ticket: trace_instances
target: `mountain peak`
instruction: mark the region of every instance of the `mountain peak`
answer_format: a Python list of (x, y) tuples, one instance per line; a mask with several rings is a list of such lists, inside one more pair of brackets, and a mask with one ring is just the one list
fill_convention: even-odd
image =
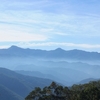
[(18, 49), (16, 50), (21, 49), (23, 49), (17, 46), (13, 45), (7, 49), (14, 50)]
[(61, 48), (56, 48), (58, 49), (54, 49), (57, 51), (65, 51)]
[(13, 45), (9, 48), (7, 49), (17, 51), (15, 50), (19, 51), (17, 50), (22, 50), (23, 48)]

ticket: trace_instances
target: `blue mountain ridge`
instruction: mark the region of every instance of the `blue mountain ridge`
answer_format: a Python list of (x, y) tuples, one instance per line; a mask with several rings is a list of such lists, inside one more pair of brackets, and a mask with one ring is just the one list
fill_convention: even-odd
[(50, 50), (46, 51), (48, 50), (33, 49), (25, 48), (27, 49), (15, 46), (11, 46), (10, 48), (6, 49), (0, 49), (0, 57), (11, 57), (15, 56), (20, 57), (29, 57), (29, 56), (38, 58), (38, 57), (42, 58), (57, 59), (65, 59), (80, 60), (100, 60), (100, 53), (96, 52), (89, 52), (81, 50), (73, 49), (75, 50), (64, 50), (60, 48), (58, 48), (54, 50)]

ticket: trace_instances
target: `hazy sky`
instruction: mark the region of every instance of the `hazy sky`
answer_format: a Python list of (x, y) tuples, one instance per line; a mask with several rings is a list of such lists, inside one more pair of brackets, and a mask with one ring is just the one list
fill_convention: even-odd
[(89, 51), (99, 51), (100, 53), (100, 0), (0, 0), (0, 48), (3, 48), (8, 47), (12, 45), (16, 45), (22, 47), (28, 48), (53, 49), (60, 47), (67, 50), (72, 49), (79, 49)]

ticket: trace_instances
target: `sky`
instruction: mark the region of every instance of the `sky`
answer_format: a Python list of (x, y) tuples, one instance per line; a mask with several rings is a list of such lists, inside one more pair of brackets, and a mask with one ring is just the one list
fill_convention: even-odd
[(91, 51), (100, 52), (100, 0), (0, 0), (0, 48), (7, 48), (13, 45), (14, 45), (25, 48), (40, 49), (49, 50), (59, 48), (66, 49), (64, 50), (78, 49), (87, 51)]

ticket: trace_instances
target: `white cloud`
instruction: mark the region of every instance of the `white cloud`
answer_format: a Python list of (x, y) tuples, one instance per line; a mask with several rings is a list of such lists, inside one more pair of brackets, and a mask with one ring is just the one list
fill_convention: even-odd
[[(73, 35), (73, 32), (75, 35), (80, 34), (89, 34), (90, 36), (94, 34), (94, 33), (98, 35), (99, 35), (100, 28), (99, 30), (100, 22), (100, 18), (96, 19), (95, 16), (92, 16), (88, 15), (90, 16), (83, 15), (85, 16), (76, 15), (72, 14), (74, 15), (60, 14), (61, 15), (52, 13), (46, 13), (39, 11), (15, 11), (17, 12), (13, 11), (9, 11), (7, 12), (1, 12), (1, 16), (0, 17), (1, 21), (5, 23), (5, 24), (9, 24), (13, 26), (13, 25), (17, 25), (17, 27), (23, 27), (26, 31), (26, 29), (28, 30), (32, 30), (33, 32), (33, 28), (36, 32), (37, 33), (38, 31), (38, 35), (40, 32), (40, 34), (45, 33), (49, 34), (51, 31), (52, 37), (54, 34), (63, 35)], [(2, 26), (2, 23), (1, 24)]]
[(41, 31), (39, 32), (46, 33), (51, 32), (55, 29), (43, 28), (39, 30)]
[(68, 48), (66, 47), (78, 48), (85, 49), (89, 49), (96, 48), (94, 49), (99, 48), (100, 48), (100, 45), (98, 44), (80, 44), (70, 43), (62, 42), (64, 43), (54, 42), (44, 42), (40, 43), (30, 42), (21, 42), (17, 44), (18, 46), (25, 47), (30, 47), (31, 48), (38, 47), (42, 48), (40, 47), (51, 47), (49, 46), (53, 47), (51, 46), (59, 47), (63, 47)]
[(39, 1), (35, 0), (8, 0), (10, 1), (7, 0), (3, 1), (5, 0), (1, 0), (0, 3), (1, 6), (0, 7), (1, 9), (12, 10), (32, 10), (38, 8), (44, 7), (47, 2), (47, 0), (37, 0)]
[[(87, 49), (96, 48), (100, 48), (98, 44), (99, 44), (99, 40), (95, 41), (95, 38), (94, 41), (97, 45), (91, 45), (89, 44), (93, 43), (93, 37), (100, 37), (100, 19), (99, 14), (93, 14), (90, 12), (89, 14), (85, 12), (85, 14), (81, 12), (79, 12), (75, 13), (73, 8), (68, 11), (67, 7), (66, 9), (66, 4), (64, 5), (65, 9), (63, 7), (61, 10), (62, 13), (53, 12), (53, 10), (58, 9), (58, 11), (60, 11), (59, 9), (63, 6), (64, 2), (62, 4), (59, 8), (58, 7), (55, 1), (55, 4), (52, 4), (52, 2), (49, 3), (47, 2), (51, 0), (38, 0), (40, 1), (34, 0), (36, 1), (32, 4), (28, 1), (26, 0), (22, 2), (19, 0), (15, 0), (16, 2), (13, 1), (12, 3), (7, 6), (10, 9), (6, 10), (2, 10), (4, 6), (5, 9), (7, 4), (7, 3), (2, 6), (0, 12), (0, 42), (3, 41), (8, 42), (6, 41), (10, 41), (15, 42), (15, 41), (19, 42), (19, 41), (23, 42), (23, 41), (28, 43), (22, 43), (21, 45), (28, 47), (28, 46), (33, 47), (40, 47), (47, 46), (47, 48), (53, 46), (60, 47), (60, 46), (76, 48), (83, 48)], [(39, 42), (42, 41), (46, 43), (30, 43), (30, 41), (35, 41)], [(86, 41), (85, 40), (81, 40), (83, 36)], [(46, 42), (48, 41), (56, 41), (54, 42)], [(22, 8), (26, 8), (23, 10), (21, 8), (22, 5)], [(32, 9), (32, 5), (36, 5), (33, 7)], [(12, 9), (14, 8), (19, 8), (17, 9)], [(61, 41), (63, 43), (58, 43)], [(57, 4), (60, 5), (60, 2)], [(43, 4), (47, 4), (48, 5), (43, 5)], [(47, 6), (47, 9), (44, 8)], [(72, 42), (73, 43), (68, 43), (68, 42)], [(76, 44), (76, 43), (80, 43), (81, 44)], [(86, 43), (88, 44), (84, 44), (84, 42)], [(27, 1), (28, 3), (28, 4), (26, 3)], [(2, 4), (2, 3), (0, 4), (1, 6)], [(69, 7), (71, 7), (70, 4)], [(27, 10), (30, 9), (32, 10)], [(80, 40), (75, 40), (78, 39)], [(13, 0), (9, 0), (11, 1)], [(70, 12), (71, 10), (71, 14)]]
[(24, 41), (19, 42), (19, 41), (15, 43), (9, 42), (11, 43), (6, 43), (5, 41), (5, 45), (0, 45), (0, 49), (4, 48), (8, 48), (13, 45), (14, 45), (24, 48), (29, 48), (34, 49), (32, 48), (37, 49), (51, 50), (54, 49), (59, 48), (59, 47), (66, 50), (77, 49), (88, 51), (93, 51), (98, 52), (96, 51), (100, 52), (100, 44), (80, 44), (70, 43), (62, 42), (64, 43), (54, 42), (31, 42), (27, 41), (23, 42)]
[(5, 31), (1, 31), (0, 34), (0, 42), (10, 42), (8, 41), (12, 42), (16, 42), (23, 41), (25, 42), (26, 41), (45, 41), (49, 38), (44, 35), (38, 34), (34, 34), (24, 33), (12, 30), (10, 30), (6, 32)]

